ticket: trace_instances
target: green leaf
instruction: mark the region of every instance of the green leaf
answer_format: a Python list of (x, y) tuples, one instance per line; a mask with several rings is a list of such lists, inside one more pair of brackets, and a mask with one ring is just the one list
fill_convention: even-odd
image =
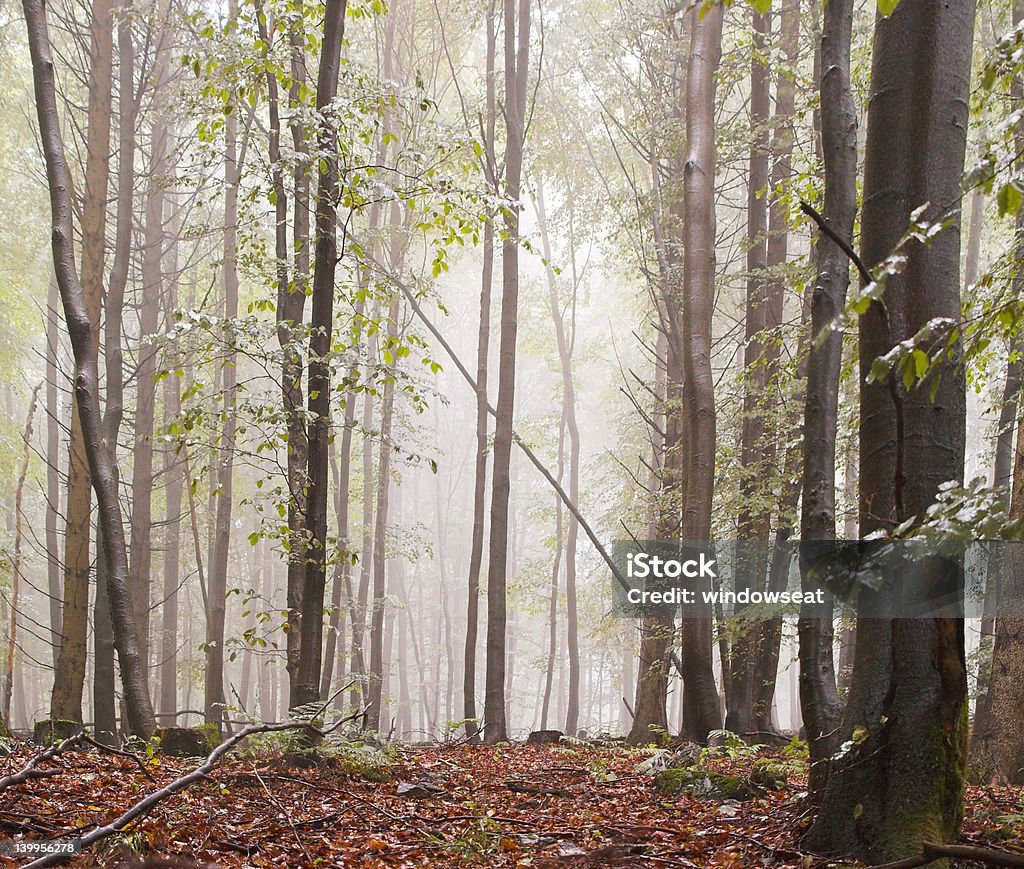
[(867, 383), (872, 383), (884, 381), (889, 374), (891, 369), (890, 363), (883, 357), (878, 357), (873, 360), (869, 374), (867, 378)]
[(930, 360), (927, 354), (922, 349), (914, 349), (912, 356), (914, 363), (914, 372), (917, 379), (922, 379), (925, 375), (930, 365)]
[(901, 0), (878, 0), (878, 9), (881, 15), (886, 18), (890, 16), (898, 5)]
[(1012, 216), (1017, 214), (1024, 202), (1024, 195), (1014, 182), (1010, 182), (1001, 186), (997, 194), (997, 200), (1000, 216)]
[(771, 8), (771, 0), (748, 0), (750, 6), (758, 13), (763, 15), (769, 12)]

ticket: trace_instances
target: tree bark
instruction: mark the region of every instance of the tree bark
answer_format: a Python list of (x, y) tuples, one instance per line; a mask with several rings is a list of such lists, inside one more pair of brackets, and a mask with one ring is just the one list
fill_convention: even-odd
[[(779, 330), (783, 322), (787, 280), (784, 272), (789, 256), (789, 238), (784, 189), (792, 180), (792, 156), (795, 139), (794, 119), (796, 90), (794, 76), (799, 60), (800, 0), (784, 0), (780, 9), (782, 66), (777, 76), (772, 152), (773, 160), (769, 184), (769, 219), (767, 249), (767, 267), (769, 271), (765, 293), (765, 326), (770, 340), (764, 349), (766, 382), (771, 396), (780, 396), (779, 363), (782, 347)], [(751, 730), (762, 737), (775, 729), (772, 716), (782, 631), (782, 620), (772, 619), (759, 625), (753, 674)], [(787, 580), (790, 540), (801, 487), (790, 483), (798, 473), (801, 455), (798, 449), (786, 450), (783, 467), (783, 495), (778, 508), (775, 540), (768, 566), (768, 583), (770, 590), (783, 591)], [(779, 441), (786, 443), (799, 438), (801, 423), (787, 420), (781, 423), (783, 431), (771, 431), (763, 446), (764, 465), (767, 474), (776, 466)], [(797, 375), (798, 382), (806, 377), (806, 365), (801, 361)], [(802, 317), (804, 327), (809, 319), (809, 305), (804, 303)], [(805, 360), (806, 346), (798, 349), (798, 359)]]
[[(834, 765), (820, 811), (806, 842), (816, 851), (849, 854), (873, 863), (917, 854), (922, 841), (955, 841), (962, 821), (967, 709), (963, 619), (858, 619), (853, 682), (838, 738), (857, 740)], [(925, 0), (903, 0), (888, 18), (876, 18), (862, 216), (862, 259), (870, 269), (889, 256), (906, 231), (912, 210), (931, 202), (924, 219), (950, 218), (944, 210), (959, 202), (965, 151), (975, 2), (935, 6)], [(910, 517), (923, 516), (944, 482), (962, 480), (965, 445), (965, 386), (960, 360), (946, 358), (924, 383), (907, 392), (897, 382), (865, 383), (873, 362), (935, 317), (960, 318), (960, 232), (955, 218), (929, 245), (909, 245), (904, 271), (888, 278), (883, 305), (874, 301), (860, 320), (860, 495), (861, 533), (890, 529)], [(926, 584), (963, 588), (956, 566), (937, 557), (922, 559), (914, 576), (902, 576), (898, 589), (882, 588), (882, 599), (907, 600)]]
[[(236, 390), (237, 380), (234, 323), (237, 319), (239, 290), (238, 259), (239, 186), (241, 179), (241, 163), (239, 159), (237, 112), (232, 112), (225, 120), (225, 180), (223, 258), (222, 275), (225, 302), (222, 340), (229, 344), (221, 369), (223, 397), (223, 425), (211, 469), (211, 480), (214, 522), (208, 572), (206, 643), (206, 669), (204, 687), (204, 720), (220, 729), (225, 717), (225, 638), (227, 579), (233, 505), (233, 471), (236, 425)], [(235, 0), (231, 0), (232, 14), (236, 14)]]
[(328, 114), (337, 92), (345, 25), (346, 0), (327, 0), (323, 43), (318, 74), (316, 107), (319, 118), (318, 147), (321, 153), (316, 198), (316, 225), (308, 372), (309, 447), (307, 476), (308, 492), (306, 519), (309, 543), (303, 580), (299, 660), (291, 699), (293, 707), (316, 702), (319, 698), (327, 553), (327, 514), (329, 475), (328, 441), (331, 424), (331, 393), (330, 360), (333, 331), (334, 279), (338, 257), (336, 201), (339, 187), (337, 148), (338, 134)]
[(531, 18), (531, 0), (518, 0), (518, 31), (515, 0), (504, 0), (505, 110), (506, 134), (505, 165), (505, 187), (508, 197), (516, 204), (505, 214), (505, 237), (502, 246), (502, 298), (499, 349), (499, 371), (489, 543), (484, 730), (484, 741), (492, 744), (507, 740), (505, 705), (507, 585), (509, 532), (510, 465), (513, 434), (516, 346), (519, 284), (518, 263), (519, 227), (519, 206), (525, 130)]
[[(132, 511), (130, 529), (130, 576), (141, 653), (148, 668), (151, 597), (152, 547), (153, 436), (155, 419), (157, 345), (151, 340), (159, 330), (161, 297), (163, 289), (164, 216), (166, 176), (168, 171), (169, 131), (164, 95), (168, 87), (165, 39), (158, 36), (158, 49), (153, 71), (155, 100), (151, 139), (150, 167), (144, 219), (144, 246), (142, 260), (140, 335), (136, 376), (137, 392), (135, 416), (132, 482)], [(225, 262), (225, 277), (229, 271)]]
[[(713, 373), (711, 363), (711, 326), (715, 288), (715, 221), (714, 198), (715, 160), (715, 78), (721, 56), (723, 9), (716, 5), (702, 16), (693, 9), (694, 23), (687, 84), (686, 105), (687, 148), (683, 181), (684, 224), (683, 239), (682, 361), (685, 386), (685, 434), (690, 447), (686, 457), (681, 539), (699, 544), (710, 539), (716, 444), (716, 418)], [(684, 709), (687, 736), (703, 741), (723, 723), (713, 671), (711, 614), (708, 607), (698, 618), (682, 618), (680, 657), (685, 680)]]
[[(765, 418), (763, 406), (768, 379), (765, 361), (764, 331), (766, 327), (767, 251), (767, 212), (769, 173), (769, 126), (770, 96), (767, 57), (772, 16), (751, 10), (753, 22), (753, 43), (751, 51), (750, 96), (751, 144), (747, 183), (747, 258), (744, 365), (744, 395), (741, 437), (741, 508), (738, 519), (737, 583), (759, 590), (763, 588), (766, 565), (765, 553), (770, 531), (770, 509), (765, 505), (764, 478), (769, 468), (765, 453)], [(732, 645), (728, 677), (731, 682), (725, 728), (737, 734), (746, 734), (751, 730), (753, 699), (753, 679), (759, 633), (759, 623), (739, 618), (735, 624), (736, 637)], [(745, 606), (736, 604), (735, 613), (739, 617)]]
[[(92, 485), (97, 498), (104, 551), (110, 568), (107, 577), (115, 644), (118, 654), (130, 732), (147, 740), (156, 727), (143, 672), (130, 599), (126, 545), (113, 456), (104, 444), (99, 401), (99, 377), (95, 337), (85, 293), (76, 273), (72, 247), (71, 179), (65, 155), (56, 103), (53, 65), (44, 7), (41, 0), (24, 0), (40, 134), (45, 158), (51, 207), (53, 260), (75, 359), (75, 395)], [(78, 685), (78, 712), (82, 688)], [(84, 643), (80, 650), (84, 658)]]
[(42, 384), (38, 384), (31, 394), (23, 437), (23, 449), (21, 466), (15, 489), (14, 520), (14, 550), (11, 562), (11, 601), (2, 700), (2, 712), (0, 712), (0, 722), (10, 722), (10, 710), (15, 674), (15, 658), (17, 646), (17, 631), (20, 602), (22, 566), (22, 509), (24, 486), (28, 471), (31, 454), (31, 443), (33, 424), (39, 392)]
[[(478, 742), (480, 730), (476, 704), (476, 667), (479, 620), (479, 592), (485, 528), (488, 437), (488, 358), (494, 253), (494, 228), (492, 216), (488, 215), (484, 222), (477, 350), (476, 406), (476, 445), (474, 479), (473, 523), (468, 577), (467, 614), (463, 682), (463, 714), (466, 737), (470, 742)], [(486, 21), (485, 95), (486, 113), (482, 165), (485, 178), (492, 189), (497, 190), (495, 147), (496, 113), (495, 78), (496, 42), (496, 0), (490, 0)]]
[(57, 389), (58, 357), (60, 352), (59, 329), (59, 292), (54, 278), (50, 280), (47, 298), (46, 333), (47, 338), (45, 403), (47, 417), (45, 542), (47, 555), (47, 586), (50, 622), (50, 641), (54, 667), (59, 659), (62, 633), (61, 561), (59, 525), (60, 509), (60, 473), (61, 413)]
[[(87, 348), (95, 357), (98, 352), (105, 256), (106, 206), (108, 196), (113, 74), (113, 0), (94, 0), (91, 8), (85, 190), (82, 206), (81, 284), (90, 333)], [(78, 401), (73, 404), (69, 444), (68, 490), (66, 506), (65, 559), (61, 654), (56, 664), (50, 712), (52, 719), (82, 721), (82, 700), (86, 663), (87, 616), (91, 562), (90, 555), (91, 492), (90, 465)], [(49, 37), (43, 25), (40, 38), (46, 38), (45, 51), (49, 54)], [(71, 196), (69, 175), (67, 196)], [(66, 244), (73, 245), (73, 239), (69, 236)]]
[[(843, 311), (849, 280), (850, 261), (834, 241), (822, 233), (816, 245), (817, 274), (811, 300), (811, 342), (804, 413), (801, 532), (805, 540), (830, 540), (835, 538), (835, 476), (842, 333), (831, 329), (831, 321)], [(824, 215), (830, 226), (844, 239), (851, 242), (856, 214), (857, 120), (850, 82), (850, 61), (853, 0), (837, 0), (825, 6), (821, 42), (821, 121), (823, 158), (825, 173)], [(828, 780), (830, 760), (836, 746), (842, 704), (838, 696), (833, 659), (833, 627), (830, 603), (823, 615), (806, 608), (798, 621), (801, 711), (808, 740), (810, 756), (809, 791), (814, 799), (820, 799)], [(802, 559), (801, 569), (806, 573), (808, 566)], [(818, 342), (822, 329), (829, 332)]]
[[(557, 290), (557, 283), (553, 265), (542, 180), (537, 180), (537, 207), (543, 254), (546, 264), (549, 303), (559, 356), (562, 384), (562, 412), (569, 445), (568, 465), (569, 479), (568, 494), (575, 504), (579, 502), (580, 450), (580, 433), (576, 415), (575, 385), (573, 380), (572, 357), (575, 344), (575, 318), (578, 283), (574, 282), (569, 304), (571, 321), (568, 335)], [(570, 514), (565, 540), (566, 612), (566, 629), (568, 656), (568, 691), (565, 733), (575, 736), (579, 723), (580, 661), (576, 591), (576, 552), (580, 525), (575, 517)], [(561, 519), (561, 505), (559, 501), (557, 508)]]

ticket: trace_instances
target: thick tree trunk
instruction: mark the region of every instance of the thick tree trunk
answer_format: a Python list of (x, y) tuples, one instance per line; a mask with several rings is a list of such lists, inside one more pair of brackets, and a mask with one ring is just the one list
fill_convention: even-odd
[[(130, 732), (147, 740), (156, 727), (146, 686), (131, 607), (124, 528), (117, 488), (114, 455), (104, 446), (99, 399), (99, 378), (96, 341), (85, 294), (76, 272), (72, 247), (72, 227), (71, 180), (61, 136), (54, 81), (54, 69), (43, 3), (38, 0), (26, 0), (23, 4), (28, 31), (40, 135), (44, 151), (51, 204), (53, 258), (75, 360), (75, 396), (92, 485), (97, 498), (104, 551), (109, 567), (106, 584), (109, 593), (115, 645), (118, 653)], [(77, 709), (80, 718), (81, 683), (77, 687)], [(84, 673), (84, 637), (80, 650)], [(63, 659), (67, 638), (66, 633), (61, 655)]]
[[(113, 84), (113, 0), (94, 0), (91, 11), (90, 58), (86, 152), (85, 191), (82, 207), (82, 245), (81, 284), (90, 333), (87, 348), (94, 358), (90, 361), (97, 367), (106, 242), (106, 210), (108, 190), (111, 128), (111, 99)], [(66, 506), (65, 561), (61, 654), (56, 664), (50, 712), (52, 719), (82, 721), (82, 700), (86, 663), (87, 616), (89, 592), (91, 507), (90, 468), (79, 404), (73, 404), (69, 444), (68, 490)], [(49, 54), (49, 40), (45, 27), (41, 24), (47, 58)], [(69, 178), (67, 195), (71, 196)], [(69, 235), (67, 245), (74, 244)]]
[[(847, 256), (834, 241), (822, 233), (816, 245), (817, 275), (811, 301), (811, 339), (804, 416), (801, 533), (805, 540), (835, 539), (835, 476), (839, 386), (843, 334), (830, 330), (819, 344), (818, 337), (844, 308), (851, 267)], [(837, 0), (825, 6), (821, 43), (822, 148), (825, 171), (824, 217), (841, 238), (851, 241), (856, 214), (857, 120), (850, 82), (850, 49), (854, 0)], [(815, 800), (821, 797), (828, 779), (830, 759), (838, 743), (837, 730), (843, 708), (837, 692), (833, 659), (833, 629), (830, 609), (822, 615), (806, 610), (798, 621), (801, 710), (810, 750), (809, 790)]]
[[(505, 238), (502, 245), (502, 299), (499, 356), (499, 377), (494, 448), (494, 462), (489, 542), (484, 731), (484, 740), (491, 744), (507, 740), (505, 705), (507, 582), (509, 531), (510, 468), (513, 431), (516, 347), (519, 283), (518, 263), (519, 215), (527, 94), (531, 3), (527, 0), (504, 0), (505, 107), (506, 135), (505, 164), (505, 192), (516, 205), (505, 215)], [(518, 39), (516, 8), (518, 4)]]
[(321, 158), (316, 197), (316, 222), (311, 324), (308, 370), (308, 411), (309, 415), (308, 496), (306, 518), (309, 544), (303, 581), (299, 663), (292, 694), (292, 707), (318, 702), (322, 659), (323, 614), (326, 579), (327, 549), (327, 521), (329, 452), (328, 445), (331, 423), (331, 391), (330, 360), (333, 331), (334, 279), (338, 257), (337, 242), (337, 200), (338, 186), (337, 131), (324, 115), (337, 93), (345, 25), (346, 0), (327, 0), (323, 43), (318, 76), (316, 106), (322, 120), (318, 137), (318, 147), (327, 157)]
[[(819, 814), (807, 841), (817, 851), (850, 854), (874, 863), (918, 854), (922, 841), (952, 841), (957, 837), (962, 820), (967, 708), (963, 619), (859, 619), (853, 681), (838, 738), (858, 740), (834, 765)], [(975, 5), (972, 1), (937, 6), (924, 0), (902, 0), (890, 17), (876, 19), (862, 217), (862, 257), (870, 269), (887, 257), (905, 234), (912, 210), (931, 202), (924, 220), (950, 219), (942, 209), (959, 200), (965, 150)], [(958, 359), (945, 360), (926, 382), (908, 392), (897, 382), (864, 383), (875, 359), (934, 319), (960, 317), (960, 232), (955, 220), (928, 245), (908, 245), (905, 270), (887, 281), (883, 306), (874, 302), (860, 321), (860, 429), (861, 533), (890, 529), (897, 523), (926, 512), (943, 482), (962, 480), (965, 444), (965, 397), (963, 371)], [(902, 577), (898, 589), (883, 589), (881, 596), (908, 599), (924, 587), (962, 584), (956, 567), (937, 557), (920, 561), (917, 575)]]
[[(715, 78), (721, 54), (723, 7), (715, 6), (702, 16), (694, 9), (693, 37), (689, 62), (686, 102), (687, 153), (684, 168), (683, 191), (685, 213), (682, 338), (683, 379), (685, 383), (685, 419), (688, 450), (684, 474), (685, 492), (680, 536), (683, 540), (699, 543), (710, 539), (716, 444), (716, 418), (713, 373), (711, 363), (711, 323), (715, 293), (715, 222), (714, 199), (715, 157)], [(685, 683), (684, 714), (687, 735), (702, 741), (723, 723), (713, 671), (713, 635), (710, 608), (701, 617), (682, 619), (681, 660)]]

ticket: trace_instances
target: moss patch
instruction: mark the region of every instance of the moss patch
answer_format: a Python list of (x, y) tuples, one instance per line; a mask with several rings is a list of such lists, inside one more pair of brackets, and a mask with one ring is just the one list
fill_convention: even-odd
[(40, 745), (47, 745), (64, 740), (79, 733), (83, 728), (80, 722), (61, 719), (46, 719), (35, 722), (33, 729), (33, 740)]
[(655, 776), (655, 786), (662, 795), (688, 794), (709, 799), (746, 801), (758, 796), (759, 789), (742, 777), (710, 771), (698, 766), (693, 767), (664, 769)]
[(169, 727), (158, 729), (157, 734), (160, 744), (160, 753), (175, 757), (196, 757), (208, 755), (220, 742), (218, 730), (215, 725), (204, 725), (195, 728), (177, 727)]
[(758, 758), (754, 763), (749, 778), (750, 783), (759, 787), (769, 790), (780, 790), (786, 786), (788, 782), (787, 770), (785, 765), (768, 758)]

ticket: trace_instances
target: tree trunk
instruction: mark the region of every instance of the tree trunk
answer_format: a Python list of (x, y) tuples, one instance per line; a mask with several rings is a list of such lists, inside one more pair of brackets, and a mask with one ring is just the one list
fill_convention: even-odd
[[(130, 732), (147, 740), (156, 727), (146, 686), (131, 605), (124, 528), (117, 488), (114, 457), (104, 446), (99, 399), (99, 379), (96, 340), (85, 293), (76, 273), (72, 247), (72, 227), (71, 180), (61, 136), (54, 81), (54, 68), (48, 36), (45, 8), (39, 0), (26, 0), (23, 4), (28, 32), (40, 134), (44, 152), (51, 203), (52, 241), (54, 264), (75, 360), (75, 396), (92, 486), (97, 496), (104, 551), (109, 567), (107, 581), (115, 645), (118, 653)], [(81, 683), (77, 683), (77, 709), (80, 718)], [(84, 673), (84, 638), (80, 648)], [(61, 659), (68, 644), (66, 632)], [(74, 689), (64, 696), (74, 699)]]
[[(777, 76), (773, 140), (773, 162), (769, 185), (770, 206), (767, 248), (767, 265), (769, 272), (765, 294), (765, 325), (770, 340), (764, 350), (766, 382), (772, 396), (779, 396), (779, 359), (782, 347), (779, 329), (783, 323), (786, 280), (784, 270), (788, 260), (789, 240), (784, 189), (792, 180), (792, 156), (794, 145), (795, 82), (792, 75), (799, 62), (800, 0), (784, 0), (780, 10), (783, 65)], [(774, 730), (772, 715), (782, 632), (782, 620), (772, 619), (760, 624), (753, 675), (751, 729), (762, 736)], [(798, 473), (801, 454), (798, 449), (787, 449), (784, 462), (784, 495), (779, 505), (775, 542), (768, 568), (769, 590), (781, 591), (786, 588), (790, 540), (801, 487), (790, 483)], [(763, 447), (765, 475), (770, 474), (776, 465), (777, 443), (799, 440), (800, 423), (785, 421), (783, 432), (771, 431)], [(806, 378), (806, 366), (802, 361), (797, 376), (798, 381)], [(809, 304), (803, 304), (803, 326), (809, 320)], [(806, 348), (799, 348), (797, 355), (801, 361), (806, 358)]]
[[(985, 757), (994, 727), (1003, 725), (991, 720), (992, 695), (990, 690), (996, 629), (995, 603), (1001, 592), (999, 580), (1006, 554), (990, 554), (979, 644), (979, 661), (976, 703), (972, 729), (972, 754), (978, 757), (982, 768), (990, 766), (991, 759)], [(1020, 358), (1012, 358), (1013, 351), (1020, 352), (1020, 340), (1013, 340), (1008, 348), (1007, 369), (997, 428), (992, 485), (1016, 489), (1018, 485), (1013, 450), (1015, 424), (1019, 406), (1022, 377), (1022, 364)], [(979, 264), (985, 195), (979, 186), (972, 197), (972, 207), (965, 267), (965, 286), (969, 291), (976, 279)], [(1011, 85), (1011, 97), (1017, 106), (1024, 100), (1024, 82), (1018, 75)], [(1018, 210), (1015, 223), (1015, 245), (1024, 244), (1024, 212)], [(1012, 14), (1014, 26), (1018, 26), (1024, 16), (1024, 1), (1015, 0)], [(1024, 276), (1018, 273), (1013, 280), (1013, 296), (1019, 299), (1024, 291)], [(1015, 132), (1015, 143), (1019, 155), (1024, 147), (1024, 125), (1019, 123)], [(1004, 643), (1003, 654), (1008, 652)]]
[(31, 455), (31, 441), (38, 394), (42, 384), (38, 384), (31, 394), (23, 438), (23, 449), (21, 467), (15, 489), (14, 522), (14, 550), (11, 562), (11, 600), (2, 701), (2, 712), (0, 712), (0, 722), (10, 721), (10, 711), (15, 675), (14, 663), (17, 645), (17, 630), (20, 602), (22, 565), (22, 507), (24, 487)]
[[(567, 332), (557, 291), (556, 277), (553, 266), (542, 181), (537, 179), (537, 207), (544, 259), (548, 264), (546, 268), (549, 302), (559, 356), (562, 381), (562, 411), (569, 442), (569, 496), (575, 504), (579, 504), (580, 448), (580, 434), (576, 416), (575, 384), (573, 380), (572, 357), (575, 344), (575, 320), (578, 283), (574, 282), (569, 307), (571, 320), (569, 334)], [(569, 669), (568, 701), (565, 728), (566, 734), (573, 735), (578, 731), (580, 663), (576, 593), (576, 552), (579, 530), (578, 520), (570, 514), (565, 542), (566, 596), (567, 621), (566, 625)], [(561, 502), (556, 506), (561, 520)]]
[(62, 607), (60, 571), (61, 567), (61, 555), (59, 542), (60, 490), (60, 471), (61, 413), (57, 389), (58, 356), (60, 352), (59, 329), (59, 296), (55, 278), (50, 280), (47, 299), (46, 333), (47, 337), (45, 402), (47, 418), (45, 542), (47, 557), (47, 584), (50, 624), (50, 639), (54, 668), (60, 656)]
[[(767, 209), (769, 173), (769, 126), (770, 96), (767, 57), (772, 15), (751, 11), (753, 22), (753, 42), (751, 53), (750, 98), (751, 145), (747, 184), (747, 258), (744, 366), (744, 407), (741, 436), (741, 509), (738, 519), (737, 584), (759, 590), (763, 589), (766, 564), (764, 555), (769, 537), (771, 514), (764, 495), (764, 477), (770, 468), (765, 455), (765, 419), (763, 405), (768, 380), (763, 335), (766, 325)], [(736, 636), (731, 651), (726, 729), (744, 735), (750, 731), (753, 701), (753, 680), (760, 623), (739, 618), (735, 625)], [(739, 617), (745, 606), (738, 603), (734, 609)]]
[[(688, 71), (686, 102), (687, 153), (684, 166), (683, 199), (685, 213), (682, 342), (683, 377), (686, 387), (684, 410), (688, 451), (684, 475), (685, 487), (680, 539), (699, 543), (710, 539), (716, 444), (716, 425), (713, 370), (711, 364), (711, 325), (715, 288), (715, 221), (714, 198), (715, 162), (715, 77), (721, 55), (723, 7), (715, 6), (700, 17), (696, 9)], [(681, 636), (681, 661), (685, 681), (684, 710), (688, 736), (702, 741), (723, 723), (713, 671), (712, 624), (709, 607), (699, 618), (683, 618)]]
[[(823, 233), (817, 242), (816, 255), (818, 272), (811, 302), (811, 339), (804, 418), (804, 457), (802, 477), (801, 536), (807, 540), (830, 540), (835, 538), (835, 480), (838, 397), (843, 335), (829, 326), (844, 309), (851, 264), (839, 246)], [(825, 175), (824, 217), (841, 238), (851, 241), (856, 213), (857, 120), (850, 82), (850, 49), (854, 0), (837, 0), (825, 6), (821, 45), (822, 144)], [(813, 798), (819, 799), (828, 780), (830, 759), (835, 750), (842, 705), (837, 692), (833, 656), (833, 629), (830, 602), (822, 615), (806, 609), (798, 620), (801, 712), (807, 734), (810, 756), (809, 790)], [(816, 340), (823, 330), (829, 330), (820, 343)]]
[[(94, 0), (91, 10), (90, 57), (85, 183), (81, 225), (82, 241), (81, 285), (84, 293), (83, 301), (90, 331), (88, 345), (83, 345), (94, 357), (90, 363), (98, 369), (98, 351), (105, 255), (106, 209), (108, 191), (111, 126), (111, 99), (113, 84), (113, 0)], [(82, 721), (82, 700), (86, 663), (87, 613), (89, 599), (91, 499), (90, 467), (79, 404), (73, 404), (69, 443), (68, 491), (66, 504), (65, 559), (61, 653), (56, 665), (50, 711), (51, 719)], [(41, 22), (39, 51), (45, 50), (47, 61), (39, 53), (40, 63), (47, 62), (50, 48), (45, 22)], [(72, 196), (69, 179), (66, 195)], [(73, 245), (73, 238), (69, 236), (66, 244)]]
[(236, 389), (237, 379), (234, 322), (237, 318), (239, 289), (238, 258), (239, 187), (241, 179), (241, 165), (238, 152), (238, 112), (231, 112), (225, 122), (225, 169), (223, 290), (225, 298), (223, 340), (230, 344), (221, 369), (223, 396), (223, 426), (211, 469), (214, 524), (209, 562), (206, 639), (206, 665), (203, 712), (206, 723), (221, 726), (225, 718), (225, 631), (228, 563), (233, 505), (233, 471), (236, 424)]
[[(851, 854), (868, 862), (890, 861), (919, 853), (921, 841), (955, 841), (962, 821), (967, 709), (963, 619), (885, 619), (860, 618), (858, 623), (853, 680), (838, 739), (858, 739), (833, 767), (820, 812), (808, 836), (809, 847), (821, 852)], [(965, 150), (975, 4), (970, 1), (938, 7), (924, 0), (903, 0), (889, 18), (876, 18), (862, 216), (862, 257), (869, 269), (888, 257), (905, 233), (913, 210), (932, 202), (923, 219), (950, 219), (941, 209), (959, 200)], [(923, 384), (906, 392), (898, 382), (865, 383), (873, 362), (936, 317), (960, 318), (960, 232), (954, 215), (952, 226), (940, 232), (928, 246), (908, 245), (905, 270), (887, 280), (883, 307), (875, 301), (860, 320), (860, 426), (861, 534), (888, 529), (911, 517), (924, 515), (944, 482), (962, 480), (965, 444), (965, 379), (958, 359), (945, 359)], [(956, 565), (935, 557), (921, 560), (915, 575), (902, 577), (898, 589), (883, 588), (880, 597), (908, 600), (925, 585), (963, 586)]]
[[(157, 345), (151, 339), (159, 331), (160, 301), (163, 286), (164, 216), (166, 176), (168, 171), (169, 133), (163, 95), (168, 87), (165, 51), (158, 50), (154, 71), (155, 115), (151, 132), (150, 178), (148, 185), (144, 223), (140, 327), (137, 372), (137, 395), (134, 432), (132, 487), (132, 510), (130, 530), (130, 575), (140, 647), (148, 672), (151, 595), (152, 546), (153, 436), (155, 418)], [(225, 261), (225, 280), (230, 269)]]
[(288, 498), (287, 517), (289, 532), (287, 592), (288, 629), (286, 633), (286, 669), (293, 699), (299, 663), (303, 587), (306, 563), (306, 535), (308, 434), (303, 409), (304, 400), (302, 382), (304, 367), (301, 342), (310, 262), (309, 245), (309, 160), (304, 121), (298, 110), (304, 103), (303, 92), (306, 86), (305, 42), (300, 20), (289, 27), (292, 73), (289, 100), (294, 119), (291, 125), (294, 150), (298, 158), (293, 172), (294, 212), (293, 238), (294, 269), (291, 281), (288, 274), (287, 211), (279, 145), (281, 120), (278, 105), (276, 76), (268, 74), (268, 107), (271, 112), (270, 157), (275, 170), (273, 182), (278, 201), (275, 206), (275, 253), (278, 261), (277, 336), (283, 352), (281, 388), (287, 434), (286, 457)]
[(337, 93), (345, 25), (346, 0), (327, 0), (323, 44), (318, 75), (316, 107), (321, 119), (318, 136), (318, 149), (328, 157), (320, 158), (316, 199), (316, 225), (308, 372), (308, 411), (309, 415), (308, 494), (306, 518), (309, 544), (302, 590), (299, 663), (291, 699), (293, 707), (317, 702), (319, 698), (327, 553), (327, 522), (329, 450), (328, 445), (331, 423), (331, 402), (330, 358), (333, 332), (334, 280), (337, 262), (337, 200), (338, 186), (337, 131), (324, 115)]
[[(476, 665), (479, 619), (479, 591), (485, 527), (488, 438), (488, 360), (494, 252), (494, 221), (488, 216), (484, 223), (477, 351), (476, 410), (476, 445), (474, 479), (473, 521), (468, 580), (467, 613), (463, 682), (463, 713), (466, 737), (471, 742), (478, 742), (480, 730), (476, 704)], [(484, 135), (482, 164), (485, 177), (492, 189), (496, 190), (495, 139), (496, 120), (495, 73), (496, 45), (496, 17), (495, 0), (490, 0), (486, 19), (487, 37), (485, 75), (486, 126)]]
[(509, 532), (510, 465), (513, 434), (516, 347), (519, 283), (518, 265), (519, 215), (527, 94), (531, 3), (527, 0), (518, 0), (518, 39), (516, 31), (516, 0), (504, 0), (505, 107), (506, 135), (505, 164), (505, 187), (507, 196), (516, 204), (505, 214), (505, 237), (502, 246), (502, 297), (499, 354), (499, 370), (489, 542), (484, 731), (485, 742), (492, 744), (507, 740), (505, 706), (507, 579)]

